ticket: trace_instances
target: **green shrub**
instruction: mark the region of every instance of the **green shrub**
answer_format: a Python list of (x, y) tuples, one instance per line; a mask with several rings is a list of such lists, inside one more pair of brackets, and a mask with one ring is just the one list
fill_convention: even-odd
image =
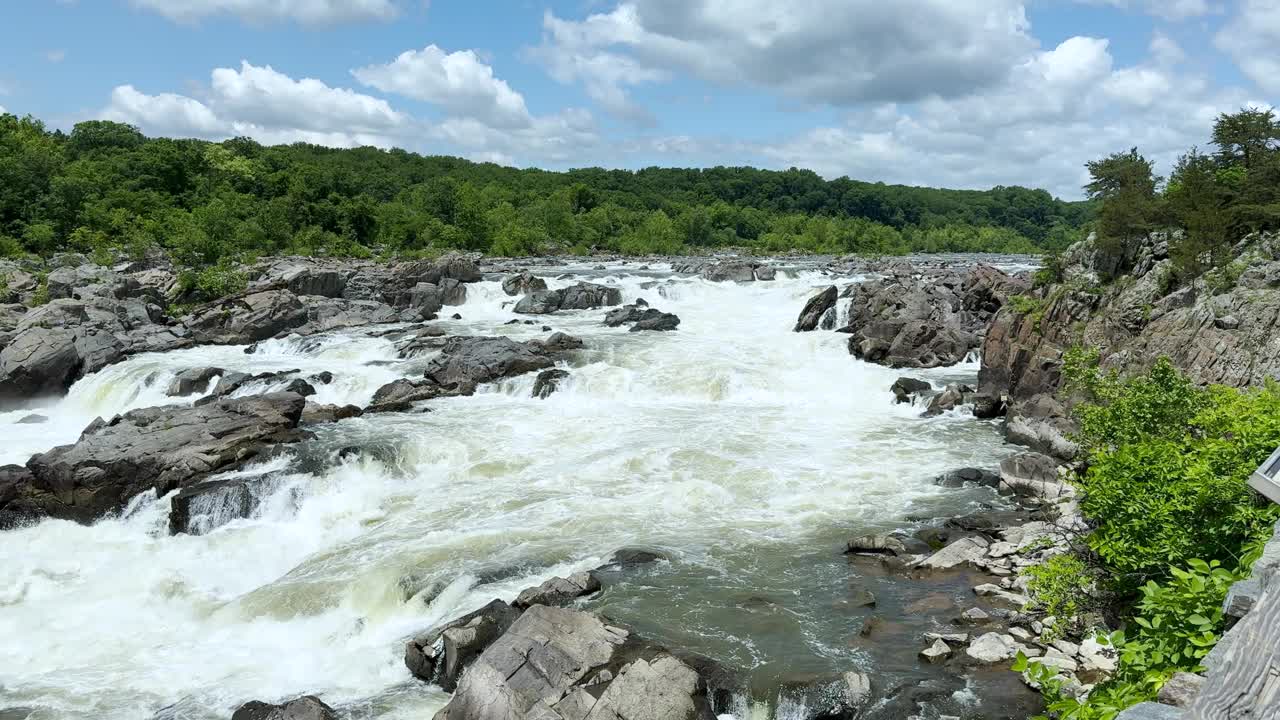
[(1084, 630), (1079, 625), (1082, 614), (1102, 608), (1103, 603), (1099, 596), (1101, 584), (1098, 570), (1090, 566), (1077, 554), (1068, 553), (1052, 556), (1043, 563), (1026, 568), (1026, 573), (1029, 577), (1028, 592), (1031, 602), (1026, 609), (1046, 617), (1052, 616), (1058, 620), (1051, 630), (1046, 630), (1050, 640)]
[(225, 261), (219, 264), (201, 269), (188, 269), (181, 272), (178, 277), (178, 287), (181, 294), (191, 302), (206, 302), (219, 299), (243, 291), (247, 286), (247, 276)]

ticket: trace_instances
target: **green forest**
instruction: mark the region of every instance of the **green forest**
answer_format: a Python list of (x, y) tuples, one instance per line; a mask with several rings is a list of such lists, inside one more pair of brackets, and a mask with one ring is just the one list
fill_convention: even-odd
[(553, 253), (681, 254), (731, 246), (759, 253), (786, 252), (897, 254), (912, 252), (1042, 252), (1067, 246), (1091, 218), (1092, 203), (1059, 201), (1043, 190), (1004, 186), (985, 191), (948, 190), (824, 178), (805, 170), (772, 171), (746, 168), (608, 170), (593, 168), (554, 172), (372, 148), (334, 149), (311, 145), (265, 146), (244, 137), (217, 143), (190, 139), (147, 138), (132, 126), (108, 121), (79, 122), (69, 133), (47, 129), (38, 119), (0, 115), (0, 257), (72, 251), (105, 257), (165, 247), (182, 264), (200, 268), (267, 254), (398, 257), (462, 250), (512, 256)]

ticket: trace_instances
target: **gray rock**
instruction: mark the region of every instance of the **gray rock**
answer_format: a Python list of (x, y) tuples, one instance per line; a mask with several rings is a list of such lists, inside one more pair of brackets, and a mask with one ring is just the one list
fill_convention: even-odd
[(846, 553), (886, 554), (898, 556), (908, 554), (902, 538), (892, 535), (881, 534), (877, 535), (865, 535), (851, 539), (846, 545)]
[(457, 395), (457, 391), (447, 390), (432, 380), (413, 380), (401, 378), (384, 385), (376, 391), (369, 405), (363, 411), (367, 413), (392, 412), (403, 412), (409, 410), (414, 403), (439, 397)]
[(991, 419), (1003, 416), (1007, 413), (1007, 406), (1002, 398), (986, 393), (979, 393), (972, 396), (973, 414), (975, 418), (982, 419)]
[(1012, 636), (994, 632), (988, 632), (975, 639), (965, 651), (966, 655), (973, 660), (983, 664), (994, 664), (1011, 660), (1015, 657), (1018, 651), (1018, 645)]
[(1001, 491), (1028, 497), (1055, 499), (1071, 492), (1058, 471), (1060, 464), (1057, 460), (1044, 454), (1032, 452), (1025, 452), (1005, 458), (1000, 465)]
[(752, 282), (756, 280), (755, 270), (756, 264), (745, 261), (723, 261), (704, 267), (701, 271), (702, 277), (707, 280), (721, 282), (727, 281), (740, 282)]
[(1181, 720), (1186, 716), (1182, 710), (1171, 706), (1152, 702), (1143, 702), (1125, 709), (1117, 716), (1115, 720)]
[(304, 696), (280, 705), (273, 705), (259, 701), (251, 701), (243, 705), (233, 713), (231, 720), (338, 720), (338, 716), (332, 708), (315, 696)]
[(207, 391), (214, 377), (220, 377), (225, 374), (225, 369), (214, 367), (207, 367), (203, 368), (192, 368), (179, 372), (170, 383), (165, 394), (172, 397), (185, 397), (190, 395)]
[(1200, 692), (1205, 680), (1204, 676), (1186, 672), (1177, 672), (1161, 688), (1156, 698), (1161, 704), (1184, 708), (1190, 707)]
[(834, 308), (838, 297), (838, 288), (832, 285), (810, 298), (802, 310), (793, 331), (798, 332), (804, 332), (816, 330), (825, 314)]
[(516, 305), (513, 311), (518, 314), (548, 314), (563, 310), (582, 310), (622, 304), (621, 291), (617, 288), (585, 282), (580, 282), (572, 286), (554, 291), (538, 291), (524, 297)]
[(26, 465), (31, 477), (16, 484), (16, 495), (0, 508), (0, 514), (63, 518), (86, 523), (121, 508), (136, 495), (154, 489), (159, 495), (240, 465), (276, 445), (294, 442), (307, 436), (297, 428), (305, 401), (291, 392), (218, 400), (192, 408), (173, 406), (139, 409), (90, 426), (75, 444), (62, 446), (32, 457)]
[(932, 390), (932, 385), (927, 381), (903, 376), (898, 378), (890, 388), (895, 397), (895, 402), (899, 404), (914, 404), (920, 394)]
[(591, 572), (580, 572), (567, 577), (557, 577), (549, 579), (536, 587), (523, 590), (512, 605), (522, 609), (535, 605), (564, 605), (578, 598), (598, 592), (601, 587), (600, 580)]
[(937, 663), (945, 661), (953, 653), (948, 644), (941, 639), (937, 639), (930, 647), (926, 648), (919, 653), (922, 658), (927, 662), (931, 663)]
[(653, 331), (664, 331), (675, 330), (681, 322), (675, 314), (665, 313), (637, 302), (636, 304), (624, 306), (609, 312), (606, 316), (604, 322), (606, 326), (615, 327), (632, 322), (631, 332), (648, 330)]
[(411, 673), (421, 680), (439, 685), (447, 691), (454, 691), (463, 672), (520, 617), (521, 612), (498, 599), (475, 611), (416, 636), (406, 644), (405, 662)]
[(536, 378), (532, 392), (532, 396), (539, 399), (546, 399), (560, 387), (561, 382), (569, 377), (569, 372), (562, 369), (552, 368), (540, 372)]
[(944, 391), (934, 396), (924, 414), (926, 418), (940, 415), (946, 412), (954, 410), (969, 401), (972, 395), (972, 388), (966, 385), (952, 384), (946, 387)]
[(759, 281), (772, 281), (776, 279), (776, 269), (770, 266), (758, 266), (754, 269), (755, 279)]
[(980, 537), (965, 537), (955, 541), (921, 561), (918, 566), (925, 569), (942, 570), (949, 569), (966, 564), (973, 564), (985, 558), (989, 542)]
[(18, 424), (41, 424), (48, 421), (48, 417), (40, 414), (33, 413), (24, 416), (15, 422)]
[(502, 281), (502, 289), (509, 296), (527, 295), (535, 292), (547, 290), (547, 285), (545, 280), (534, 275), (527, 270), (516, 275), (509, 276)]
[(1216, 318), (1214, 322), (1215, 327), (1222, 330), (1235, 330), (1240, 327), (1240, 323), (1239, 319), (1232, 315), (1229, 315), (1218, 318)]
[(934, 484), (942, 487), (957, 488), (969, 484), (994, 488), (999, 486), (1001, 479), (999, 474), (979, 468), (963, 468), (949, 472), (934, 479)]
[(532, 371), (545, 369), (554, 364), (551, 358), (527, 344), (514, 341), (507, 337), (451, 337), (437, 357), (433, 358), (425, 373), (428, 379), (444, 387), (473, 388), (478, 384), (490, 382)]

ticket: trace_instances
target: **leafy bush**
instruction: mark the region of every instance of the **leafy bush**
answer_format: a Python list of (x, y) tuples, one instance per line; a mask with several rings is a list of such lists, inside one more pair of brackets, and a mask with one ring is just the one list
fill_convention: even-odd
[(193, 269), (183, 270), (178, 277), (178, 288), (182, 296), (190, 302), (207, 302), (228, 296), (244, 290), (247, 286), (247, 276), (225, 261), (216, 265), (197, 270)]
[(1068, 553), (1053, 556), (1044, 562), (1026, 569), (1029, 578), (1028, 589), (1031, 602), (1027, 609), (1046, 617), (1051, 616), (1059, 620), (1052, 628), (1045, 630), (1049, 640), (1084, 630), (1078, 624), (1083, 614), (1100, 608), (1103, 604), (1099, 596), (1101, 584), (1098, 570), (1090, 566), (1079, 556)]

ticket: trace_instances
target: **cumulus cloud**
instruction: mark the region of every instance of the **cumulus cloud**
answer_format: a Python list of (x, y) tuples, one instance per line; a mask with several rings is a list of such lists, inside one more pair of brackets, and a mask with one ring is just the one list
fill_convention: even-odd
[(261, 24), (284, 21), (292, 21), (308, 25), (325, 25), (348, 22), (391, 19), (399, 14), (396, 0), (130, 0), (135, 7), (156, 12), (173, 21), (184, 23), (192, 23), (211, 16), (231, 16), (253, 24)]
[(493, 69), (470, 50), (448, 53), (433, 44), (421, 50), (405, 51), (387, 64), (367, 66), (353, 70), (352, 74), (362, 83), (382, 91), (429, 102), (440, 106), (450, 113), (474, 117), (491, 126), (512, 128), (527, 127), (531, 121), (523, 96), (494, 74)]
[(687, 73), (716, 84), (753, 86), (812, 103), (842, 106), (878, 101), (910, 101), (933, 95), (956, 96), (1001, 82), (1011, 63), (1034, 47), (1021, 0), (812, 0), (802, 3), (778, 3), (773, 0), (630, 0), (580, 20), (567, 20), (546, 12), (543, 43), (530, 52), (561, 82), (582, 82), (590, 95), (613, 113), (635, 110), (625, 92), (631, 86), (660, 80), (674, 73)]
[(502, 158), (502, 164), (515, 165), (519, 160), (556, 165), (579, 163), (601, 143), (593, 118), (589, 112), (579, 109), (569, 109), (556, 114), (533, 117), (527, 127), (516, 129), (500, 128), (488, 125), (476, 118), (460, 117), (449, 118), (428, 130), (430, 138), (471, 158)]
[(1206, 79), (1192, 75), (1176, 75), (1154, 55), (1138, 65), (1116, 68), (1105, 40), (1076, 36), (1049, 50), (1036, 52), (1014, 67), (1003, 85), (961, 98), (933, 97), (909, 106), (885, 104), (856, 111), (841, 125), (821, 127), (758, 148), (772, 165), (810, 167), (827, 176), (842, 175), (889, 182), (980, 188), (1009, 183), (1044, 188), (1065, 197), (1079, 197), (1087, 175), (1082, 163), (1135, 145), (1167, 171), (1181, 151), (1204, 140), (1216, 113), (1233, 109), (1246, 100), (1241, 90), (1215, 89)]
[(1145, 13), (1171, 21), (1179, 21), (1211, 14), (1221, 12), (1220, 3), (1209, 0), (1076, 0), (1086, 4), (1103, 5)]
[(1280, 0), (1242, 0), (1238, 11), (1217, 33), (1214, 40), (1217, 47), (1225, 53), (1232, 57), (1243, 73), (1265, 91), (1272, 93), (1280, 93)]
[(412, 124), (409, 117), (393, 109), (386, 101), (342, 88), (333, 88), (314, 78), (294, 79), (267, 66), (259, 67), (243, 61), (239, 69), (217, 68), (212, 72), (209, 92), (203, 100), (171, 93), (148, 95), (129, 85), (114, 88), (109, 105), (100, 113), (100, 117), (135, 124), (149, 134), (217, 139), (245, 134), (266, 143), (305, 142), (344, 147), (363, 145), (390, 146)]

